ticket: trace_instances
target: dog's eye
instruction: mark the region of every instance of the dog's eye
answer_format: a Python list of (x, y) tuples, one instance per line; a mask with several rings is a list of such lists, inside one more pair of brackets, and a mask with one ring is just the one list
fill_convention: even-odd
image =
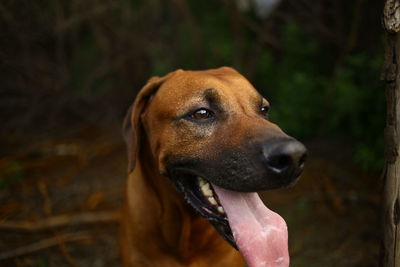
[(261, 106), (260, 112), (263, 117), (268, 117), (268, 113), (270, 108), (269, 106), (263, 106), (262, 108)]
[(195, 111), (191, 114), (191, 118), (195, 119), (196, 120), (203, 120), (211, 118), (214, 115), (213, 112), (205, 108), (201, 108)]

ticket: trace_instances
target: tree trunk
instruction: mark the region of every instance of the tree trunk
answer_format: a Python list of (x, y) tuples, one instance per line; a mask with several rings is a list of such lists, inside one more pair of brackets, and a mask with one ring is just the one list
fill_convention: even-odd
[(400, 175), (399, 139), (400, 125), (400, 32), (400, 4), (399, 0), (386, 0), (383, 14), (384, 26), (387, 32), (387, 39), (385, 55), (385, 60), (382, 74), (382, 78), (386, 84), (387, 118), (385, 132), (385, 166), (383, 174), (384, 180), (383, 222), (383, 234), (382, 251), (381, 266), (386, 267), (400, 267)]

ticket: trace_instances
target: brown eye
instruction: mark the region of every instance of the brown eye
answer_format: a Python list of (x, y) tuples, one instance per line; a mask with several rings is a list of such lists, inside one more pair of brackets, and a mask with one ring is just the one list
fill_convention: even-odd
[(268, 115), (268, 114), (270, 107), (268, 106), (263, 106), (262, 108), (261, 106), (260, 112), (263, 117), (267, 117)]
[(203, 108), (196, 110), (191, 116), (193, 119), (198, 120), (203, 120), (211, 118), (213, 116), (213, 112), (207, 109)]

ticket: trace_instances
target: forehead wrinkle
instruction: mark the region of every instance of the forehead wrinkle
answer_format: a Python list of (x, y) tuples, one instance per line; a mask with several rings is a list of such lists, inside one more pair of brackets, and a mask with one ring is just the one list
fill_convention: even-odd
[(250, 85), (250, 87), (247, 83), (242, 86), (234, 86), (238, 89), (233, 92), (235, 96), (231, 97), (231, 101), (230, 102), (233, 108), (237, 107), (236, 108), (237, 112), (239, 110), (244, 113), (252, 112), (260, 107), (261, 103), (262, 105), (263, 98), (257, 91), (255, 88)]
[(264, 99), (261, 95), (253, 86), (248, 80), (241, 76), (226, 82), (227, 86), (235, 90), (229, 90), (236, 95), (238, 101), (244, 102), (248, 102), (245, 104), (251, 104), (253, 107), (254, 103), (255, 103), (259, 104), (261, 99)]
[[(172, 115), (177, 115), (184, 112), (196, 103), (200, 105), (203, 103), (205, 104), (214, 105), (223, 109), (234, 109), (234, 106), (238, 107), (239, 105), (246, 109), (260, 105), (260, 100), (262, 97), (252, 85), (249, 81), (240, 75), (233, 74), (227, 75), (216, 75), (212, 73), (182, 72), (167, 80), (160, 88), (153, 101), (159, 102), (159, 111), (163, 110), (167, 116)], [(230, 102), (230, 105), (225, 105)], [(230, 101), (223, 101), (225, 99)]]
[(219, 107), (221, 106), (221, 98), (220, 94), (219, 94), (217, 89), (213, 88), (209, 88), (209, 89), (204, 90), (203, 94), (203, 98), (207, 101), (210, 106), (214, 106)]
[(171, 83), (166, 84), (162, 90), (160, 95), (162, 103), (165, 95), (168, 99), (174, 103), (169, 102), (175, 107), (173, 108), (182, 111), (197, 103), (200, 104), (202, 103), (212, 105), (216, 105), (221, 104), (222, 99), (220, 93), (220, 88), (226, 86), (223, 81), (213, 76), (209, 75), (188, 73), (188, 75), (183, 75), (173, 80), (177, 80), (173, 84), (173, 88), (171, 88)]

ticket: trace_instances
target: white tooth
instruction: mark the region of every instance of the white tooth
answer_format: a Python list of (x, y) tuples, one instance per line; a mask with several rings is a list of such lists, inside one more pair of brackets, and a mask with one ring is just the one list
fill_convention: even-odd
[(204, 185), (205, 184), (206, 184), (205, 178), (204, 180), (202, 177), (197, 177), (197, 178), (199, 182), (200, 187)]
[(222, 206), (218, 206), (217, 210), (221, 213), (225, 213), (224, 208)]
[(214, 197), (209, 197), (208, 200), (212, 205), (217, 205), (217, 203)]
[(201, 190), (204, 196), (208, 197), (212, 197), (213, 195), (211, 188), (210, 190), (210, 185), (211, 184), (207, 183), (201, 187)]
[(209, 189), (204, 191), (203, 192), (206, 197), (212, 197), (213, 196), (213, 192)]
[(210, 184), (209, 183), (205, 183), (204, 185), (203, 183), (202, 189), (206, 190), (206, 191), (210, 190)]

